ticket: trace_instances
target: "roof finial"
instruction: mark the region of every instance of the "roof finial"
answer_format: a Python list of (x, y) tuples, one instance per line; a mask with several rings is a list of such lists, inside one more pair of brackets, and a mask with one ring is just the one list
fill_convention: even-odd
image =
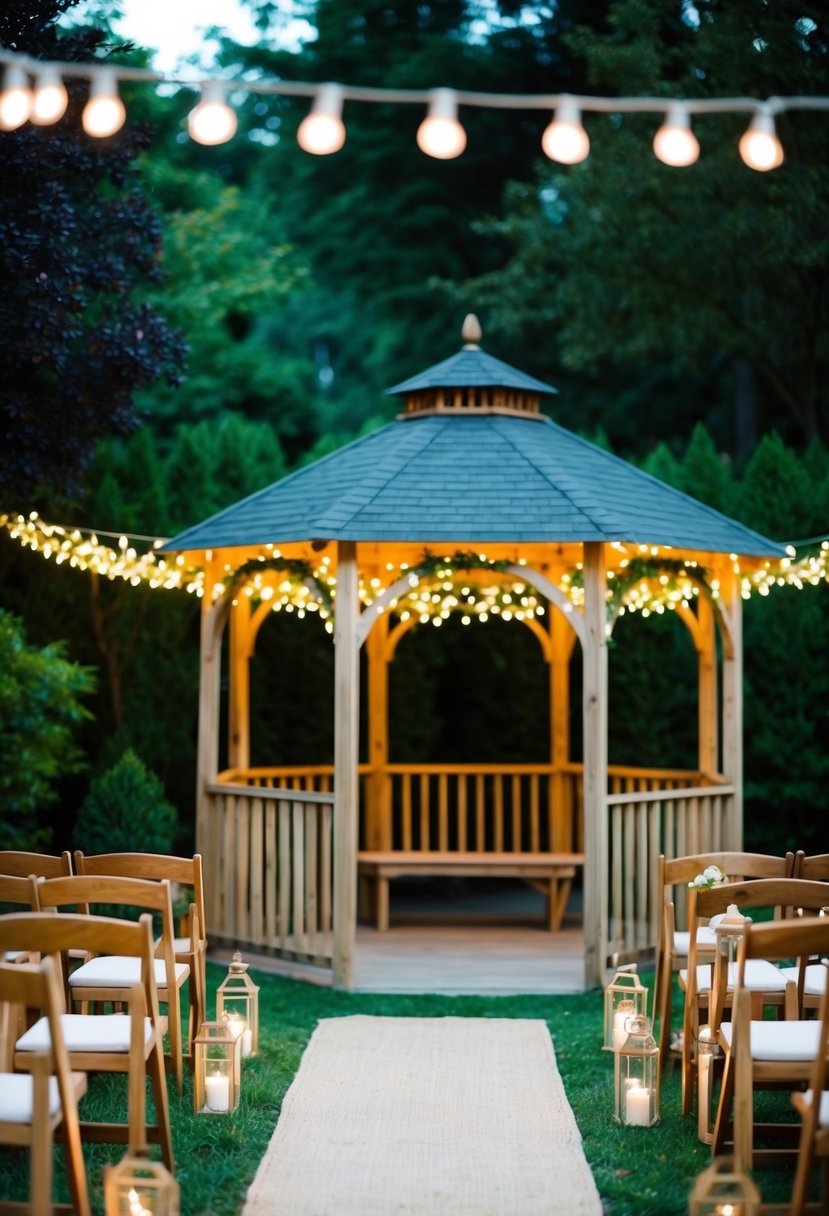
[(470, 313), (465, 317), (462, 328), (462, 338), (464, 342), (464, 349), (479, 349), (479, 345), (482, 335), (482, 330), (476, 315)]

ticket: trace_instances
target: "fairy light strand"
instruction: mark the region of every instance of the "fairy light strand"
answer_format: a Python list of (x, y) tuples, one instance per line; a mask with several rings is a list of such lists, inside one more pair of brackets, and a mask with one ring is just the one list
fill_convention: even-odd
[[(376, 575), (359, 580), (359, 599), (366, 608), (396, 581), (405, 578), (409, 587), (386, 607), (398, 620), (437, 626), (456, 614), (465, 625), (492, 619), (530, 621), (543, 616), (548, 609), (542, 596), (528, 583), (503, 569), (504, 563), (480, 554), (473, 561), (458, 554), (435, 558), (425, 554), (420, 565), (387, 562), (384, 579)], [(151, 538), (47, 523), (35, 513), (0, 515), (0, 525), (13, 540), (53, 563), (156, 589), (183, 590), (201, 599), (206, 591), (205, 566), (187, 562), (182, 554), (170, 556), (157, 552), (164, 538), (155, 538), (150, 548), (140, 552), (137, 543)], [(214, 602), (228, 591), (237, 600), (244, 595), (255, 605), (268, 605), (272, 611), (318, 616), (332, 633), (337, 581), (327, 554), (316, 565), (284, 557), (275, 545), (265, 545), (258, 557), (236, 565), (226, 562), (211, 590)], [(691, 607), (703, 587), (718, 599), (720, 581), (696, 561), (671, 558), (657, 546), (615, 546), (623, 555), (607, 575), (608, 624), (627, 613), (639, 613), (643, 618)], [(789, 546), (789, 556), (748, 573), (741, 570), (737, 554), (730, 555), (733, 571), (739, 576), (742, 597), (768, 596), (773, 589), (786, 586), (800, 589), (829, 581), (829, 536), (809, 540), (820, 548), (798, 558), (794, 547)], [(576, 609), (584, 606), (581, 564), (562, 574), (557, 585)], [(105, 536), (116, 542), (112, 545), (98, 538)]]
[[(124, 121), (124, 108), (118, 96), (118, 82), (140, 82), (199, 90), (202, 98), (191, 113), (187, 128), (192, 138), (207, 145), (224, 143), (237, 132), (236, 114), (227, 99), (229, 93), (311, 98), (311, 111), (300, 127), (299, 144), (307, 152), (323, 156), (338, 151), (347, 139), (341, 111), (346, 102), (416, 105), (428, 108), (418, 131), (417, 144), (428, 155), (447, 160), (463, 153), (467, 137), (458, 117), (458, 107), (551, 112), (552, 117), (542, 136), (542, 148), (547, 157), (565, 164), (576, 164), (589, 154), (590, 142), (581, 120), (581, 114), (653, 114), (664, 117), (652, 144), (655, 155), (666, 164), (681, 168), (695, 163), (700, 147), (690, 128), (690, 117), (729, 113), (746, 113), (751, 120), (739, 143), (739, 154), (751, 168), (762, 172), (780, 166), (784, 151), (775, 130), (775, 116), (797, 110), (829, 110), (829, 96), (790, 96), (713, 98), (617, 97), (565, 94), (515, 94), (471, 91), (453, 88), (407, 89), (290, 81), (273, 78), (193, 77), (101, 62), (85, 63), (38, 60), (0, 47), (0, 65), (7, 65), (0, 97), (0, 129), (13, 130), (28, 120), (36, 121), (37, 98), (67, 79), (88, 80), (91, 94), (82, 122), (89, 135), (104, 137), (117, 131)], [(34, 79), (34, 91), (28, 89), (28, 76)], [(58, 121), (63, 110), (48, 122)]]

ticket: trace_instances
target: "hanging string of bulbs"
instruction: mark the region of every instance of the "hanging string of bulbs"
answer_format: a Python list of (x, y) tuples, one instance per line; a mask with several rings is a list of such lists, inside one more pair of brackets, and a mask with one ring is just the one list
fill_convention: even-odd
[(760, 172), (778, 168), (785, 156), (775, 125), (775, 116), (791, 110), (829, 110), (829, 97), (795, 97), (696, 99), (601, 97), (564, 94), (534, 95), (484, 93), (445, 88), (403, 90), (275, 80), (190, 80), (145, 69), (106, 64), (68, 63), (38, 60), (0, 48), (0, 64), (6, 64), (0, 94), (0, 130), (13, 130), (28, 122), (45, 127), (61, 120), (69, 102), (64, 80), (78, 77), (89, 81), (89, 94), (81, 119), (88, 135), (103, 139), (116, 133), (126, 121), (126, 110), (119, 96), (119, 81), (139, 81), (198, 89), (201, 97), (187, 119), (190, 138), (206, 146), (228, 142), (237, 131), (237, 116), (227, 97), (231, 93), (311, 97), (311, 110), (300, 124), (296, 137), (303, 151), (322, 156), (341, 150), (347, 136), (342, 114), (346, 102), (426, 105), (427, 112), (417, 131), (417, 145), (426, 155), (445, 160), (455, 159), (466, 149), (467, 137), (458, 116), (460, 107), (551, 111), (552, 117), (542, 135), (541, 148), (548, 158), (563, 164), (578, 164), (590, 154), (590, 140), (582, 122), (582, 113), (652, 113), (663, 117), (654, 137), (653, 152), (661, 162), (674, 167), (688, 167), (698, 160), (700, 147), (691, 125), (692, 116), (719, 113), (747, 113), (751, 118), (737, 148), (746, 165)]

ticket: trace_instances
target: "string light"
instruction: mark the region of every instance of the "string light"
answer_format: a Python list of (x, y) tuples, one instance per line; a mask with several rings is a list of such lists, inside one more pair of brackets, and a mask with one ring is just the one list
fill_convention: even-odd
[[(480, 553), (476, 569), (449, 556), (415, 565), (386, 563), (387, 586), (406, 576), (408, 588), (386, 608), (401, 621), (442, 622), (457, 614), (464, 625), (496, 619), (530, 622), (545, 615), (546, 606), (535, 590)], [(29, 515), (0, 515), (0, 526), (17, 542), (55, 563), (157, 589), (182, 589), (200, 598), (205, 594), (204, 566), (186, 562), (183, 555), (158, 554), (163, 539), (101, 533), (44, 522), (34, 511)], [(282, 558), (279, 550), (270, 544), (242, 569), (227, 562), (211, 593), (216, 600), (232, 585), (235, 597), (243, 595), (278, 612), (318, 615), (330, 633), (333, 628), (331, 616), (336, 597), (336, 580), (325, 555), (316, 567)], [(639, 612), (644, 618), (691, 606), (704, 587), (717, 599), (720, 583), (695, 561), (671, 559), (654, 546), (640, 546), (634, 556), (620, 556), (617, 567), (608, 570), (607, 591), (609, 622), (626, 613)], [(744, 599), (769, 595), (774, 588), (788, 586), (799, 589), (829, 581), (829, 538), (811, 538), (809, 544), (820, 542), (819, 549), (798, 559), (794, 547), (789, 556), (750, 573), (741, 573), (736, 555), (731, 555)], [(575, 609), (584, 605), (581, 563), (560, 576), (558, 586)], [(386, 588), (377, 576), (359, 582), (359, 600), (367, 608)], [(142, 553), (136, 542), (153, 542)], [(113, 536), (114, 545), (100, 541), (103, 535)], [(624, 546), (614, 545), (617, 552), (628, 554)]]
[(672, 106), (668, 111), (664, 122), (655, 135), (652, 149), (659, 160), (672, 167), (686, 167), (696, 162), (699, 155), (699, 144), (691, 129), (690, 115), (684, 106), (678, 104)]
[(114, 134), (123, 126), (126, 116), (125, 108), (119, 97), (117, 77), (113, 69), (107, 68), (99, 71), (91, 78), (89, 98), (82, 113), (82, 125), (88, 135), (98, 138), (105, 138)]
[(211, 81), (202, 85), (201, 100), (188, 116), (188, 132), (194, 141), (207, 146), (219, 145), (230, 140), (237, 131), (237, 120), (235, 112), (227, 103), (225, 97), (225, 87), (221, 82)]
[(454, 159), (464, 151), (467, 141), (466, 133), (458, 120), (458, 104), (457, 95), (454, 90), (442, 88), (433, 91), (429, 103), (428, 115), (419, 126), (416, 137), (418, 146), (426, 154), (439, 159)]
[(581, 122), (581, 113), (573, 98), (563, 98), (551, 122), (545, 130), (542, 137), (542, 149), (550, 159), (566, 164), (573, 164), (581, 162), (588, 156), (590, 149), (589, 138)]
[(67, 91), (59, 73), (53, 68), (47, 68), (36, 77), (30, 121), (37, 125), (50, 125), (60, 120), (65, 112), (68, 101)]
[(739, 142), (739, 152), (744, 162), (752, 169), (763, 172), (779, 167), (784, 158), (783, 148), (776, 134), (773, 113), (767, 108), (762, 108), (754, 115), (748, 128)]
[[(740, 154), (749, 166), (763, 172), (783, 163), (783, 150), (775, 131), (775, 116), (795, 110), (829, 111), (829, 96), (750, 98), (595, 97), (564, 94), (530, 95), (476, 92), (450, 88), (430, 89), (398, 89), (299, 82), (267, 78), (221, 81), (222, 88), (255, 95), (311, 98), (312, 111), (299, 127), (298, 138), (303, 149), (320, 155), (342, 148), (346, 133), (340, 116), (344, 102), (427, 105), (430, 111), (418, 129), (418, 143), (423, 151), (442, 160), (459, 156), (466, 147), (466, 134), (457, 117), (459, 106), (491, 109), (553, 112), (553, 117), (542, 137), (543, 152), (560, 163), (575, 164), (587, 156), (591, 147), (580, 117), (586, 112), (608, 114), (647, 113), (666, 116), (657, 134), (660, 159), (671, 165), (691, 165), (700, 151), (690, 128), (690, 116), (723, 113), (750, 114), (752, 122), (740, 142)], [(0, 47), (0, 64), (7, 65), (0, 101), (0, 128), (14, 129), (30, 118), (32, 98), (28, 77), (53, 72), (63, 80), (78, 78), (90, 81), (90, 103), (84, 113), (84, 127), (90, 134), (102, 137), (114, 133), (124, 122), (123, 107), (116, 92), (118, 80), (207, 90), (207, 83), (143, 68), (94, 63), (45, 62)], [(107, 101), (108, 122), (92, 121), (92, 100)], [(310, 120), (328, 118), (327, 125)]]
[(342, 87), (335, 84), (325, 84), (320, 90), (314, 100), (311, 112), (301, 123), (297, 132), (297, 140), (301, 148), (307, 152), (317, 155), (331, 154), (341, 149), (345, 141), (346, 135), (345, 127), (342, 121), (343, 99)]
[(5, 71), (2, 91), (0, 95), (0, 129), (13, 130), (24, 124), (29, 118), (32, 108), (32, 96), (26, 71), (20, 66), (10, 62)]

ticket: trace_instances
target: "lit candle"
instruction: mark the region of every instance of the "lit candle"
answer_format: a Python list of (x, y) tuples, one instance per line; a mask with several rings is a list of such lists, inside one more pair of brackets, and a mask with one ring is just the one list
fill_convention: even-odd
[(235, 1040), (240, 1038), (243, 1034), (245, 1028), (243, 1018), (237, 1013), (232, 1013), (227, 1016), (227, 1021), (228, 1027)]
[(208, 1109), (219, 1112), (229, 1112), (230, 1094), (230, 1085), (229, 1078), (220, 1074), (212, 1074), (205, 1078), (206, 1101)]
[(626, 1040), (628, 1032), (626, 1026), (626, 1022), (632, 1013), (632, 1009), (624, 1008), (614, 1013), (612, 1038), (614, 1050), (620, 1048)]
[(635, 1083), (629, 1086), (626, 1093), (625, 1120), (626, 1124), (648, 1126), (650, 1122), (650, 1090)]
[(252, 1031), (249, 1029), (245, 1029), (242, 1034), (241, 1039), (241, 1049), (243, 1057), (250, 1055), (252, 1051)]

